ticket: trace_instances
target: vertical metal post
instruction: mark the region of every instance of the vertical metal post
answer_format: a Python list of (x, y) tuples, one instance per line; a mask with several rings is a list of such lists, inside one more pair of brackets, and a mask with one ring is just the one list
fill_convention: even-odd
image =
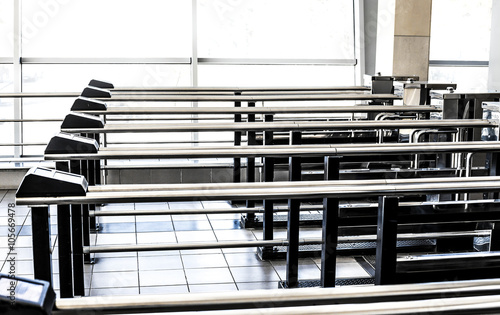
[[(70, 298), (74, 297), (73, 284), (72, 239), (71, 212), (71, 207), (68, 205), (57, 205), (57, 216), (58, 238), (58, 242), (59, 250), (58, 248), (59, 267), (60, 289), (60, 298)], [(56, 169), (62, 171), (69, 172), (69, 162), (56, 162)]]
[(63, 298), (70, 298), (74, 297), (73, 290), (72, 257), (71, 230), (71, 210), (69, 205), (57, 205), (57, 217), (59, 256), (60, 297)]
[[(255, 157), (247, 157), (247, 182), (255, 182)], [(256, 131), (247, 131), (247, 141), (248, 145), (256, 145)], [(246, 213), (246, 220), (251, 226), (255, 219), (255, 213)], [(246, 200), (246, 208), (251, 208), (255, 207), (255, 200)], [(247, 122), (255, 122), (255, 114), (248, 114)], [(255, 107), (255, 102), (249, 102), (247, 107)]]
[[(72, 219), (73, 252), (73, 265), (74, 287), (74, 294), (77, 296), (84, 296), (84, 268), (83, 245), (83, 236), (82, 205), (71, 205)], [(79, 161), (70, 161), (70, 172), (76, 174), (80, 174), (81, 170)]]
[[(83, 230), (82, 228), (83, 236), (83, 245), (85, 246), (89, 246), (90, 244), (90, 217), (89, 215), (90, 205), (86, 204), (87, 205), (82, 205), (82, 224)], [(88, 173), (88, 163), (91, 161), (82, 160), (81, 162), (80, 160), (81, 170), (81, 175), (83, 175), (87, 180), (87, 182), (89, 178)], [(91, 254), (84, 254), (84, 261), (85, 263), (89, 263), (91, 262), (90, 255)]]
[[(286, 275), (286, 286), (289, 288), (293, 288), (298, 287), (298, 272), (299, 240), (300, 208), (300, 199), (289, 199), (288, 202), (289, 211), (288, 215), (287, 236), (289, 244), (287, 252)], [(301, 157), (289, 157), (289, 175), (290, 181), (301, 181)], [(301, 140), (301, 133), (297, 131), (292, 131), (290, 134), (290, 145), (300, 144)]]
[[(338, 239), (338, 228), (339, 200), (336, 198), (323, 198), (323, 212), (322, 233), (323, 245), (322, 243), (321, 262), (321, 287), (335, 287), (336, 269), (336, 254)], [(339, 157), (324, 157), (324, 180), (339, 180)]]
[[(274, 236), (273, 234), (274, 226), (274, 200), (265, 199), (263, 202), (264, 211), (263, 222), (263, 240), (273, 240)], [(265, 182), (270, 182), (274, 181), (274, 157), (263, 157), (263, 176)], [(264, 134), (264, 140), (263, 138), (264, 145), (273, 145), (273, 131), (265, 131)], [(273, 122), (273, 115), (265, 115), (265, 122)], [(265, 247), (262, 252), (266, 252), (272, 251), (272, 247)], [(263, 257), (266, 255), (263, 253)]]
[[(500, 165), (500, 153), (496, 152), (492, 152), (489, 156), (490, 157), (489, 162), (489, 176), (498, 176), (499, 172), (498, 169)], [(491, 193), (485, 193), (485, 195), (490, 195), (490, 198), (497, 199), (499, 198), (499, 192), (495, 192)]]
[(490, 246), (489, 250), (492, 251), (500, 251), (500, 225), (497, 223), (493, 223), (494, 225), (492, 230), (491, 231), (490, 242)]
[[(237, 157), (239, 158), (234, 158), (233, 175), (233, 182), (238, 183), (236, 182), (241, 182), (241, 158)], [(242, 132), (240, 131), (235, 131), (234, 134), (234, 146), (240, 146), (241, 144)], [(242, 118), (241, 114), (235, 114), (234, 117), (234, 123), (241, 122)], [(241, 103), (240, 101), (236, 101), (234, 105), (237, 109), (241, 107)], [(235, 92), (235, 95), (241, 95), (241, 92)]]
[(52, 259), (51, 254), (52, 250), (51, 245), (50, 219), (49, 206), (31, 207), (32, 231), (33, 257), (34, 275), (35, 279), (43, 280), (47, 281), (53, 285), (52, 274)]
[[(88, 163), (88, 183), (91, 187), (96, 185), (96, 178), (98, 174), (96, 174), (96, 164), (99, 163), (99, 160), (89, 160)], [(90, 217), (89, 223), (90, 231), (91, 232), (96, 232), (98, 229), (96, 219), (93, 215), (93, 217)], [(91, 204), (90, 206), (89, 204), (89, 210), (94, 211), (96, 210), (96, 206), (95, 204)]]
[(379, 203), (378, 214), (377, 237), (376, 257), (375, 278), (375, 285), (395, 284), (397, 255), (396, 249), (397, 245), (397, 224), (398, 198), (393, 196), (379, 196)]

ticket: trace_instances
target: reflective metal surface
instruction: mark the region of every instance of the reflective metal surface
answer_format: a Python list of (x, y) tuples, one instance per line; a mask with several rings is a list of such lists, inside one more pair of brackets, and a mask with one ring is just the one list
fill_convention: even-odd
[(353, 112), (357, 113), (374, 112), (422, 112), (441, 111), (440, 107), (432, 106), (376, 106), (378, 105), (368, 106), (361, 105), (357, 106), (318, 106), (296, 107), (292, 106), (286, 107), (212, 107), (108, 107), (107, 110), (81, 110), (80, 112), (92, 114), (115, 115), (132, 114), (136, 115), (143, 114), (234, 114), (243, 113), (268, 114), (291, 113), (349, 113)]
[(45, 154), (45, 160), (81, 160), (104, 159), (136, 159), (159, 158), (209, 158), (266, 156), (271, 157), (307, 156), (348, 155), (369, 155), (402, 154), (434, 153), (445, 152), (453, 153), (462, 152), (493, 152), (500, 151), (500, 142), (494, 141), (486, 143), (482, 141), (474, 142), (458, 142), (415, 143), (357, 144), (311, 145), (282, 145), (264, 146), (218, 147), (214, 146), (208, 147), (182, 147), (160, 148), (136, 147), (127, 148), (121, 147), (101, 148), (98, 153), (81, 154), (77, 153), (71, 154)]
[(137, 132), (182, 132), (223, 131), (279, 131), (302, 130), (346, 130), (369, 129), (397, 129), (401, 128), (406, 129), (431, 128), (463, 128), (486, 127), (494, 127), (498, 126), (498, 122), (493, 120), (471, 119), (447, 119), (443, 120), (404, 120), (382, 121), (344, 121), (322, 122), (302, 122), (242, 123), (194, 123), (190, 124), (182, 123), (173, 123), (125, 124), (108, 124), (101, 128), (61, 128), (61, 131), (73, 133), (114, 133)]
[[(228, 293), (198, 293), (167, 295), (105, 296), (95, 297), (85, 297), (74, 299), (57, 299), (54, 314), (90, 314), (94, 311), (104, 314), (114, 314), (167, 311), (190, 311), (215, 310), (206, 314), (341, 314), (414, 314), (420, 312), (443, 312), (447, 314), (477, 314), (489, 309), (500, 309), (500, 298), (497, 294), (500, 287), (500, 280), (487, 280), (461, 281), (404, 285), (366, 286), (330, 288), (314, 288), (287, 290), (280, 289), (241, 291)], [(315, 303), (317, 306), (307, 306)]]
[(212, 95), (208, 96), (202, 95), (146, 95), (114, 96), (110, 98), (95, 98), (98, 100), (109, 102), (131, 102), (154, 101), (160, 101), (164, 102), (168, 101), (181, 102), (207, 102), (228, 101), (232, 102), (236, 101), (249, 102), (274, 101), (319, 101), (354, 100), (396, 100), (402, 98), (393, 94), (383, 94), (345, 93), (343, 94), (319, 94), (303, 95), (299, 94), (295, 95), (239, 95), (232, 96), (220, 95)]
[(353, 181), (312, 181), (290, 182), (205, 184), (153, 185), (123, 185), (91, 186), (86, 196), (16, 198), (16, 203), (20, 205), (82, 204), (92, 204), (126, 202), (184, 201), (193, 200), (244, 200), (253, 199), (257, 200), (265, 198), (270, 199), (333, 198), (344, 198), (389, 195), (408, 195), (451, 192), (455, 193), (500, 191), (500, 177), (494, 176), (487, 177), (449, 178), (394, 179)]

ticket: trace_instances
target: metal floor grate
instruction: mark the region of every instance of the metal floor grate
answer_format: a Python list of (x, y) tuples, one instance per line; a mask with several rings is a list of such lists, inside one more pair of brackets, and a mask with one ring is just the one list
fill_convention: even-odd
[[(335, 284), (335, 286), (342, 286), (363, 285), (373, 285), (374, 283), (374, 279), (372, 278), (348, 278), (344, 279), (336, 279)], [(319, 280), (300, 280), (298, 283), (298, 288), (302, 288), (321, 287), (321, 281)], [(284, 281), (280, 281), (278, 285), (279, 288), (287, 288), (287, 286), (285, 282)]]

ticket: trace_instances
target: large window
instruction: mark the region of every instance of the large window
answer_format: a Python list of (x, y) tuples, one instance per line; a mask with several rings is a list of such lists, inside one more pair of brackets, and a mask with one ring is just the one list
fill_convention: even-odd
[(440, 0), (432, 2), (432, 12), (430, 54), (430, 63), (429, 80), (436, 81), (457, 83), (460, 90), (475, 91), (485, 91), (487, 87), (488, 67), (490, 40), (491, 8), (493, 0), (479, 0), (475, 1), (459, 0)]
[(0, 62), (2, 62), (2, 59), (8, 57), (12, 58), (13, 54), (13, 28), (14, 24), (13, 19), (13, 1), (0, 1)]
[(23, 55), (27, 57), (100, 58), (117, 58), (124, 57), (143, 58), (174, 57), (189, 56), (191, 47), (191, 2), (184, 0), (145, 0), (141, 1), (131, 0), (108, 0), (104, 1), (94, 0), (52, 1), (22, 0), (23, 45)]
[(349, 0), (326, 1), (322, 0), (255, 0), (225, 1), (199, 0), (198, 15), (199, 56), (215, 58), (277, 58), (284, 59), (288, 58), (319, 59), (354, 59), (353, 8), (353, 1)]
[[(139, 87), (158, 86), (315, 86), (354, 85), (356, 64), (354, 26), (355, 9), (353, 0), (146, 0), (34, 0), (0, 1), (0, 92), (14, 92), (14, 83), (25, 92), (80, 92), (92, 78), (109, 81), (118, 86), (135, 86)], [(8, 120), (20, 115), (25, 119), (48, 119), (63, 120), (73, 103), (73, 98), (30, 98), (17, 103), (12, 100), (0, 100), (0, 114)], [(0, 143), (29, 142), (16, 155), (42, 155), (44, 146), (31, 144), (45, 143), (59, 131), (60, 121), (45, 122), (24, 122), (21, 128), (14, 128), (15, 123), (0, 123), (1, 133), (12, 135), (10, 139), (2, 138)], [(211, 135), (158, 135), (148, 136), (149, 141), (160, 141), (166, 138), (189, 143), (191, 139), (207, 141), (215, 138)], [(118, 142), (144, 141), (144, 135), (109, 135), (107, 140)], [(21, 46), (15, 48), (12, 40), (16, 31), (20, 32)], [(11, 147), (0, 146), (2, 156), (11, 155)], [(21, 66), (14, 64), (14, 55), (20, 55)], [(169, 106), (192, 106), (188, 103), (169, 104)], [(21, 18), (13, 19), (18, 11)], [(15, 77), (22, 82), (14, 82)], [(20, 3), (17, 11), (15, 4)]]

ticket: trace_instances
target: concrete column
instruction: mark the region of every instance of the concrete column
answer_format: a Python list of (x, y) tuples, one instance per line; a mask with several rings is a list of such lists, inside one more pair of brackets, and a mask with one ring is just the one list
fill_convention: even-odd
[(491, 28), (491, 32), (489, 65), (488, 82), (488, 91), (500, 91), (500, 42), (497, 40), (500, 35), (500, 20), (496, 17), (500, 17), (500, 1), (492, 1)]
[(421, 81), (428, 81), (429, 56), (430, 38), (431, 16), (432, 0), (396, 0), (395, 15), (394, 42), (393, 69), (393, 75), (418, 75)]

